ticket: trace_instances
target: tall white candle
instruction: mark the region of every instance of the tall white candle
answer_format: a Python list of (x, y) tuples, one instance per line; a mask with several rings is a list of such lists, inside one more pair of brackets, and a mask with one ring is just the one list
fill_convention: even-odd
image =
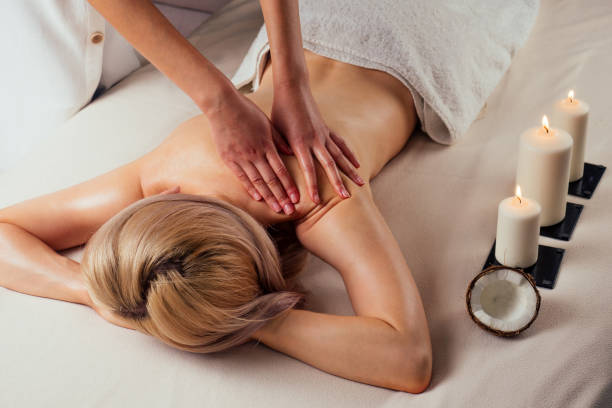
[(578, 180), (583, 177), (587, 126), (589, 110), (589, 106), (586, 102), (579, 100), (574, 97), (574, 91), (570, 90), (567, 98), (560, 100), (555, 104), (552, 119), (553, 123), (560, 128), (568, 132), (573, 140), (573, 145), (571, 157), (569, 182)]
[(536, 263), (538, 255), (539, 223), (540, 223), (541, 206), (535, 201), (521, 196), (521, 189), (517, 186), (516, 196), (507, 198), (500, 202), (498, 209), (497, 231), (495, 249), (495, 257), (503, 266), (525, 268)]
[(521, 186), (523, 196), (535, 200), (540, 204), (542, 213), (540, 218), (541, 226), (549, 226), (561, 222), (565, 217), (571, 153), (572, 145), (572, 139), (566, 131), (549, 127), (547, 117), (543, 116), (542, 126), (529, 129), (522, 134), (520, 138), (516, 183)]

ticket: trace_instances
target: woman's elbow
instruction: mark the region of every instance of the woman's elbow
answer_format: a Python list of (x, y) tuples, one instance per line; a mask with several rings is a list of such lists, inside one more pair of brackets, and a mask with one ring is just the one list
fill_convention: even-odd
[(412, 362), (414, 365), (415, 369), (411, 377), (411, 384), (410, 388), (407, 392), (418, 394), (424, 392), (430, 386), (432, 375), (432, 356), (431, 349), (423, 352), (418, 355), (413, 357)]
[(401, 361), (402, 366), (400, 372), (399, 390), (410, 393), (417, 394), (424, 392), (429, 387), (432, 376), (432, 363), (433, 361), (431, 347), (430, 343), (415, 345), (413, 342), (404, 345), (401, 355), (396, 361)]

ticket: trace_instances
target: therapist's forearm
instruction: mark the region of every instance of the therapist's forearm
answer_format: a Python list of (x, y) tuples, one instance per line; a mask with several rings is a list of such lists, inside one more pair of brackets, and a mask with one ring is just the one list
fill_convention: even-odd
[(219, 109), (236, 91), (229, 80), (176, 30), (172, 25), (149, 0), (89, 0), (92, 6), (98, 10), (116, 30), (156, 67), (185, 92), (200, 108), (205, 114)]
[(272, 60), (273, 78), (275, 87), (279, 86), (301, 84), (307, 83), (308, 76), (302, 42), (299, 14), (298, 0), (260, 0), (270, 44), (270, 49)]

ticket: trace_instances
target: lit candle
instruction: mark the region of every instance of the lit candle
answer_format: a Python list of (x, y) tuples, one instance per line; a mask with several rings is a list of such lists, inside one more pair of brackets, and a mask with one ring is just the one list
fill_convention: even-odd
[(561, 222), (565, 217), (567, 192), (568, 188), (571, 151), (573, 142), (571, 136), (563, 130), (549, 127), (547, 118), (545, 115), (542, 120), (542, 126), (529, 129), (522, 134), (520, 138), (516, 182), (522, 187), (523, 196), (535, 200), (540, 204), (542, 213), (540, 218), (541, 226), (549, 226)]
[(503, 266), (525, 268), (536, 263), (538, 255), (539, 226), (541, 210), (541, 206), (535, 201), (521, 196), (520, 186), (516, 186), (516, 195), (505, 199), (500, 202), (498, 209), (497, 231), (495, 249), (495, 257)]
[(552, 118), (555, 125), (569, 133), (573, 140), (573, 145), (571, 157), (569, 182), (578, 180), (583, 177), (586, 139), (586, 132), (589, 112), (589, 108), (588, 104), (574, 97), (574, 91), (570, 90), (567, 98), (560, 100), (555, 104)]

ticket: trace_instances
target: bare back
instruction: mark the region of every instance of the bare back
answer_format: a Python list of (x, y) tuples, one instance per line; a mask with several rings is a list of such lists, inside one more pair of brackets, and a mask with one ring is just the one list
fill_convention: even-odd
[[(414, 129), (417, 119), (411, 94), (398, 80), (383, 72), (362, 68), (325, 58), (306, 51), (312, 92), (326, 123), (337, 134), (341, 136), (356, 154), (361, 164), (359, 173), (366, 182), (375, 176), (393, 156), (399, 152)], [(295, 181), (302, 198), (296, 206), (296, 212), (290, 216), (273, 212), (265, 203), (252, 200), (216, 152), (206, 116), (199, 115), (183, 123), (155, 150), (142, 158), (141, 179), (144, 196), (153, 195), (178, 185), (184, 193), (216, 195), (246, 210), (257, 219), (265, 224), (302, 219), (319, 207), (324, 207), (331, 200), (339, 200), (320, 166), (317, 170), (322, 202), (317, 206), (307, 197), (304, 179), (296, 158), (292, 156), (282, 156), (284, 162)], [(265, 70), (260, 89), (247, 96), (266, 113), (270, 114), (273, 98), (273, 91), (271, 70)], [(357, 187), (344, 176), (345, 182), (351, 194)]]

